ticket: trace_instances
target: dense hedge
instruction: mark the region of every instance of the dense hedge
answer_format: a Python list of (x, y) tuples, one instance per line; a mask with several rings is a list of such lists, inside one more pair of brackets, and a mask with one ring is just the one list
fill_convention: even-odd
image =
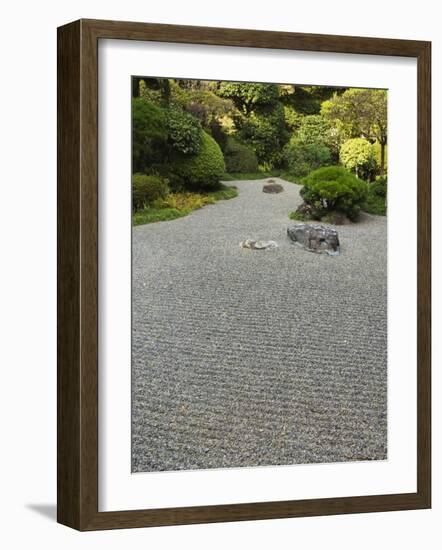
[(322, 166), (325, 166), (331, 163), (332, 155), (330, 150), (324, 143), (306, 143), (294, 138), (290, 142), (284, 149), (284, 155), (285, 165), (289, 173), (300, 178), (307, 175), (312, 171)]
[(167, 194), (169, 190), (168, 185), (166, 180), (158, 176), (149, 175), (137, 173), (132, 176), (132, 203), (134, 211), (142, 209), (146, 205), (151, 204), (156, 200), (164, 198)]
[(143, 172), (162, 162), (164, 157), (164, 145), (167, 139), (166, 115), (164, 110), (150, 102), (143, 99), (132, 99), (132, 138), (133, 172)]
[(253, 112), (248, 117), (235, 120), (235, 124), (239, 140), (253, 150), (257, 157), (260, 167), (265, 170), (271, 170), (275, 168), (281, 167), (283, 161), (282, 150), (289, 138), (289, 134), (285, 122), (283, 105), (277, 105), (276, 107), (264, 112)]
[(174, 180), (180, 180), (184, 187), (190, 190), (207, 189), (215, 189), (219, 186), (220, 180), (225, 171), (225, 165), (222, 152), (216, 141), (206, 132), (202, 131), (200, 149), (197, 155), (189, 156), (182, 156), (175, 158), (170, 167)]
[(367, 197), (367, 184), (348, 171), (344, 168), (339, 166), (330, 166), (317, 169), (302, 180), (303, 187), (300, 193), (306, 204), (311, 206), (315, 213), (315, 217), (320, 219), (331, 212), (339, 212), (345, 214), (350, 220), (355, 221)]
[(258, 171), (258, 160), (253, 150), (237, 141), (233, 138), (229, 137), (224, 150), (224, 154), (226, 167), (226, 171), (230, 173), (252, 173)]

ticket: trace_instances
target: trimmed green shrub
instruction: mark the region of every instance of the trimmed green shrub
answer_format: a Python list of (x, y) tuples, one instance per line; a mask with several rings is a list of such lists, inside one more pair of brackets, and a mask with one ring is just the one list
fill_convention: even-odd
[(226, 168), (227, 173), (252, 173), (258, 171), (258, 160), (253, 150), (237, 141), (233, 138), (229, 137), (227, 141), (224, 153)]
[(194, 155), (199, 152), (201, 143), (201, 125), (197, 118), (177, 107), (173, 107), (168, 110), (166, 119), (168, 138), (168, 142), (173, 150), (186, 155)]
[(167, 136), (166, 119), (165, 110), (144, 99), (139, 98), (132, 100), (132, 148), (133, 172), (143, 172), (155, 165), (162, 162), (164, 158)]
[(133, 210), (136, 211), (141, 209), (146, 205), (151, 204), (156, 200), (165, 198), (169, 191), (167, 180), (164, 179), (159, 176), (149, 175), (137, 173), (132, 176), (132, 200)]
[(355, 172), (357, 176), (367, 180), (371, 180), (376, 169), (376, 163), (375, 152), (372, 144), (367, 140), (363, 138), (353, 138), (344, 142), (340, 149), (340, 161), (347, 169)]
[(175, 180), (179, 180), (185, 188), (189, 190), (204, 189), (208, 190), (218, 188), (220, 180), (225, 171), (225, 165), (223, 155), (219, 146), (213, 138), (202, 130), (201, 141), (201, 145), (198, 154), (186, 157), (182, 156), (175, 158), (171, 165), (171, 170)]
[(304, 177), (312, 171), (322, 166), (326, 166), (331, 163), (332, 155), (330, 149), (322, 143), (305, 143), (295, 138), (284, 148), (284, 160), (289, 173), (297, 177)]
[(303, 187), (300, 193), (306, 204), (311, 205), (315, 212), (315, 217), (320, 219), (331, 212), (341, 212), (347, 216), (350, 220), (355, 221), (358, 216), (362, 206), (367, 197), (367, 184), (361, 180), (344, 168), (339, 166), (330, 166), (317, 169), (302, 180)]

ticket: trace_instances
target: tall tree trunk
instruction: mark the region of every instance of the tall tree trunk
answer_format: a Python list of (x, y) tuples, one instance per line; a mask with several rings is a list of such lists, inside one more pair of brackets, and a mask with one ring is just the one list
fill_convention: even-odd
[(158, 79), (160, 89), (161, 93), (161, 96), (163, 100), (167, 106), (170, 104), (170, 99), (171, 91), (169, 79)]
[(380, 172), (381, 176), (384, 176), (385, 172), (385, 150), (386, 144), (383, 142), (380, 143), (381, 149), (380, 169)]

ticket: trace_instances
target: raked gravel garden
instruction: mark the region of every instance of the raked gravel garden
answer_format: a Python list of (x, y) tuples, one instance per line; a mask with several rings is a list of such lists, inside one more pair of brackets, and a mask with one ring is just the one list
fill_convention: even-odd
[[(287, 237), (288, 213), (302, 203), (299, 186), (274, 177), (285, 189), (279, 194), (262, 193), (264, 180), (226, 182), (238, 189), (237, 197), (206, 206), (178, 219), (133, 227), (132, 410), (132, 470), (136, 472), (375, 460), (387, 459), (387, 217), (362, 213), (358, 222), (339, 226), (340, 255), (314, 254), (292, 244)], [(265, 250), (248, 250), (238, 245), (246, 239), (273, 240), (279, 246)]]

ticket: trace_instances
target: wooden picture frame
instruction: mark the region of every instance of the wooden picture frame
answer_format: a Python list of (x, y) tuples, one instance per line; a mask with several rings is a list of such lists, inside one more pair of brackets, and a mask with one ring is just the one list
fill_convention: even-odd
[[(58, 425), (58, 522), (79, 530), (91, 530), (232, 521), (429, 508), (431, 504), (430, 393), (430, 221), (431, 117), (430, 97), (431, 43), (417, 41), (184, 26), (95, 20), (80, 20), (58, 28)], [(106, 512), (98, 512), (98, 164), (98, 43), (99, 39), (116, 39), (309, 51), (412, 57), (417, 59), (418, 75), (418, 190), (417, 201), (418, 227), (417, 412), (417, 493), (412, 493), (301, 500)]]

